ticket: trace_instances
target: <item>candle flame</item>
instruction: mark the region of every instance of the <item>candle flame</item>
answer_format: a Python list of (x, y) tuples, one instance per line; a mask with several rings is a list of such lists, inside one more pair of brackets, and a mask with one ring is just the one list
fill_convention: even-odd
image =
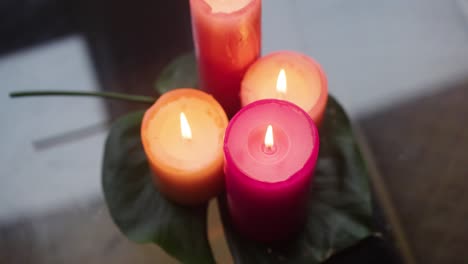
[(192, 139), (192, 133), (191, 128), (185, 115), (182, 111), (180, 114), (180, 121), (181, 135), (183, 139)]
[(282, 94), (286, 94), (287, 90), (287, 83), (286, 74), (284, 69), (281, 69), (278, 75), (276, 87), (277, 92)]
[(270, 148), (272, 148), (274, 145), (274, 139), (273, 130), (271, 125), (268, 125), (265, 135), (264, 142), (265, 147)]

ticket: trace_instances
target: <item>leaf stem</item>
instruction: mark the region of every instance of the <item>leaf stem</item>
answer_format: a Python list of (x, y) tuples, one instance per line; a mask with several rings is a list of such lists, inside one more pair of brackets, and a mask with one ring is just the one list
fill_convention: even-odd
[(131, 95), (122, 93), (110, 92), (76, 91), (47, 90), (40, 91), (21, 91), (9, 93), (11, 98), (23, 97), (32, 96), (82, 96), (97, 97), (109, 99), (113, 99), (140, 103), (153, 104), (155, 101), (157, 99), (149, 96), (135, 95)]

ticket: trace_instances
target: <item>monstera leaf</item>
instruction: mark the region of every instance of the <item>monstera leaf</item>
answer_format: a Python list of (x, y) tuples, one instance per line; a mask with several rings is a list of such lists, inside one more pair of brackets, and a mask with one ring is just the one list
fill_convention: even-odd
[(156, 91), (160, 94), (162, 94), (175, 88), (197, 88), (198, 84), (198, 75), (195, 56), (193, 52), (187, 53), (178, 57), (171, 62), (170, 62), (168, 66), (164, 68), (157, 80), (155, 86)]
[(112, 127), (107, 139), (104, 156), (102, 178), (102, 183), (106, 202), (113, 220), (122, 232), (131, 240), (141, 243), (155, 242), (168, 253), (184, 263), (214, 263), (207, 237), (206, 222), (207, 205), (196, 207), (185, 207), (174, 204), (161, 195), (152, 183), (151, 174), (145, 154), (143, 150), (140, 138), (140, 129), (143, 112), (135, 112), (127, 115), (119, 119)]
[(240, 264), (253, 263), (260, 264), (265, 263), (320, 263), (339, 251), (351, 246), (372, 234), (372, 215), (370, 191), (365, 163), (353, 136), (350, 123), (343, 109), (334, 98), (330, 97), (327, 106), (325, 120), (320, 133), (320, 152), (314, 180), (311, 186), (309, 205), (307, 213), (308, 218), (305, 226), (298, 236), (281, 244), (271, 245), (256, 243), (241, 236), (232, 226), (227, 209), (225, 196), (220, 197), (220, 208), (227, 238), (235, 262)]
[[(227, 209), (224, 195), (219, 196), (219, 207), (228, 243), (235, 262), (240, 264), (251, 263), (321, 263), (335, 253), (351, 246), (372, 234), (372, 217), (370, 188), (368, 182), (368, 171), (353, 134), (350, 122), (343, 109), (334, 98), (330, 96), (325, 115), (325, 119), (320, 132), (320, 152), (314, 180), (311, 186), (307, 223), (297, 237), (281, 244), (267, 245), (254, 242), (242, 237), (232, 226)], [(151, 242), (156, 243), (167, 252), (184, 263), (214, 263), (207, 237), (206, 216), (207, 206), (193, 207), (185, 207), (174, 204), (161, 195), (151, 182), (151, 174), (141, 145), (139, 131), (143, 112), (129, 114), (121, 118), (114, 124), (108, 137), (105, 149), (102, 179), (105, 198), (114, 221), (123, 233), (130, 239), (140, 243)], [(156, 82), (156, 90), (161, 93), (177, 87), (194, 87), (197, 83), (197, 76), (195, 58), (193, 54), (186, 54), (172, 61)]]

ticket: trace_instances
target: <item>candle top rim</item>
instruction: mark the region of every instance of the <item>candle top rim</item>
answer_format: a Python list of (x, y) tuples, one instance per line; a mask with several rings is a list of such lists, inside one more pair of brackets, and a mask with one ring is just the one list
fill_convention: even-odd
[[(205, 166), (212, 163), (218, 163), (222, 164), (223, 156), (222, 148), (223, 138), (221, 137), (218, 154), (206, 158), (213, 161), (211, 161), (197, 169), (185, 169), (175, 164), (163, 162), (165, 164), (161, 164), (161, 159), (155, 157), (153, 146), (149, 135), (152, 123), (156, 115), (170, 105), (176, 103), (181, 100), (195, 100), (198, 102), (206, 103), (206, 108), (212, 108), (214, 113), (216, 113), (214, 124), (212, 124), (220, 127), (220, 132), (223, 136), (228, 123), (227, 117), (224, 111), (217, 101), (210, 95), (202, 91), (191, 88), (178, 88), (165, 93), (146, 111), (141, 124), (141, 139), (148, 160), (161, 171), (165, 171), (166, 174), (175, 174), (187, 176), (204, 172), (211, 169)], [(177, 124), (179, 120), (180, 112), (174, 114), (174, 117), (177, 117)], [(182, 139), (182, 136), (177, 133)]]
[[(242, 108), (231, 120), (227, 127), (224, 142), (224, 150), (226, 162), (230, 162), (235, 168), (241, 172), (243, 180), (251, 182), (251, 183), (264, 188), (283, 188), (279, 186), (290, 185), (301, 179), (300, 172), (303, 171), (311, 170), (315, 164), (318, 157), (319, 143), (319, 137), (318, 130), (310, 116), (300, 107), (290, 102), (277, 99), (263, 99), (254, 102)], [(310, 129), (311, 140), (312, 140), (310, 153), (307, 153), (308, 157), (304, 160), (304, 164), (298, 168), (285, 179), (276, 181), (266, 181), (250, 176), (248, 172), (243, 169), (242, 166), (234, 156), (230, 148), (229, 140), (231, 137), (232, 128), (240, 116), (242, 116), (244, 112), (251, 111), (251, 108), (268, 104), (276, 104), (293, 108), (292, 110), (296, 111), (301, 114), (304, 119), (307, 120), (307, 125)]]
[(202, 0), (211, 8), (211, 12), (214, 14), (221, 13), (228, 14), (236, 12), (246, 7), (249, 3), (253, 1), (254, 0)]
[[(200, 2), (197, 6), (203, 12), (215, 17), (223, 17), (227, 16), (231, 17), (236, 16), (243, 14), (244, 11), (248, 10), (252, 6), (261, 4), (261, 0), (243, 0), (246, 2), (242, 4), (242, 6), (235, 8), (235, 10), (227, 10), (221, 11), (224, 9), (218, 10), (218, 7), (214, 12), (212, 5), (206, 0), (190, 0), (190, 2), (194, 2), (192, 5), (192, 10), (194, 7), (195, 2)], [(235, 0), (231, 0), (232, 2), (237, 3)], [(217, 1), (215, 0), (209, 0), (215, 2)], [(216, 6), (214, 7), (217, 7), (217, 3)]]

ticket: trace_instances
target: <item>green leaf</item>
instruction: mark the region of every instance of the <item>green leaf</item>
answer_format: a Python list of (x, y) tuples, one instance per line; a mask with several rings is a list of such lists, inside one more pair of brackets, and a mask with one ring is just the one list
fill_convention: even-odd
[(320, 133), (321, 137), (319, 159), (315, 174), (315, 178), (312, 184), (306, 225), (297, 237), (280, 245), (269, 245), (257, 243), (246, 239), (234, 231), (228, 215), (225, 196), (220, 197), (220, 210), (228, 242), (234, 259), (236, 263), (260, 263), (321, 263), (333, 254), (350, 246), (371, 235), (372, 218), (371, 197), (366, 166), (353, 135), (350, 122), (343, 109), (334, 98), (330, 96), (326, 111), (324, 123)]
[(153, 185), (149, 168), (142, 146), (140, 138), (140, 126), (144, 112), (135, 112), (120, 118), (113, 126), (109, 134), (105, 147), (102, 176), (102, 181), (105, 198), (112, 218), (121, 231), (131, 240), (142, 243), (153, 242), (157, 244), (172, 256), (184, 263), (214, 263), (213, 257), (207, 238), (206, 215), (207, 205), (196, 207), (185, 207), (177, 205), (167, 200)]
[(155, 87), (158, 93), (162, 94), (175, 88), (198, 88), (198, 75), (196, 61), (194, 53), (190, 52), (182, 55), (171, 61), (169, 65), (165, 67), (156, 82)]

